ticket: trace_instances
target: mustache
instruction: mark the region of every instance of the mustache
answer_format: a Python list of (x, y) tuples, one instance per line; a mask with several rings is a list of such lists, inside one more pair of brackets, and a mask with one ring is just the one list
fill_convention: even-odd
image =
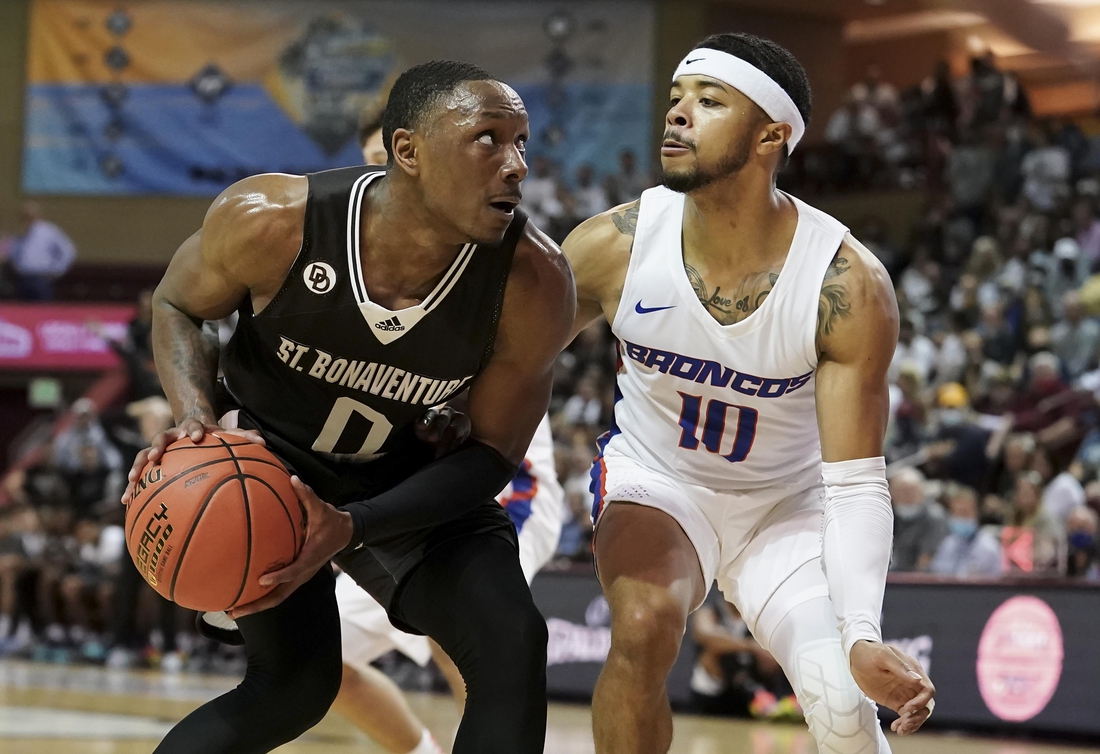
[(663, 141), (673, 141), (693, 151), (696, 151), (696, 143), (693, 141), (684, 137), (681, 132), (674, 129), (667, 129), (663, 136)]

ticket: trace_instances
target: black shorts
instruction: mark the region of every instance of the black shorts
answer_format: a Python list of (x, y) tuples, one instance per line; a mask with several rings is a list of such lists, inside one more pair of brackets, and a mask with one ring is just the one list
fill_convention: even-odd
[[(488, 533), (499, 535), (518, 549), (518, 537), (513, 523), (503, 507), (490, 498), (482, 505), (458, 517), (435, 526), (402, 534), (376, 545), (361, 548), (349, 554), (337, 557), (334, 562), (385, 607), (393, 625), (409, 633), (422, 633), (402, 620), (400, 606), (401, 589), (428, 553), (443, 543), (458, 537)], [(310, 451), (304, 450), (266, 429), (245, 409), (239, 409), (238, 427), (259, 431), (267, 443), (267, 448), (294, 474), (298, 475), (323, 500), (337, 507), (377, 495), (399, 483), (431, 460), (431, 448), (413, 458), (397, 451), (377, 460), (362, 464), (332, 461)], [(398, 473), (386, 473), (387, 467)]]

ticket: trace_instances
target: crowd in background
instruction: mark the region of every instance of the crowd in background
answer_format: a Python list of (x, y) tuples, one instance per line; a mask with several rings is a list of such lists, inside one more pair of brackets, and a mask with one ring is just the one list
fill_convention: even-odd
[[(965, 79), (953, 80), (943, 64), (922, 85), (899, 94), (872, 71), (852, 89), (842, 109), (828, 117), (825, 146), (800, 150), (779, 183), (808, 195), (889, 186), (923, 191), (925, 210), (905, 239), (890, 238), (884, 218), (868, 217), (852, 230), (883, 261), (895, 284), (901, 316), (899, 343), (890, 369), (890, 420), (885, 450), (895, 515), (892, 570), (963, 578), (1041, 575), (1100, 580), (1100, 550), (1097, 546), (1100, 476), (1100, 138), (1089, 138), (1071, 121), (1037, 121), (1015, 79), (981, 56)], [(3, 489), (11, 502), (0, 509), (0, 652), (58, 660), (78, 658), (121, 666), (142, 662), (168, 667), (222, 667), (242, 662), (241, 654), (198, 640), (190, 629), (192, 618), (148, 589), (125, 553), (118, 500), (131, 460), (153, 435), (173, 421), (152, 364), (150, 293), (145, 292), (125, 340), (113, 344), (127, 368), (131, 388), (125, 404), (99, 413), (88, 400), (74, 402), (66, 425), (37, 463), (6, 476)], [(568, 502), (557, 563), (591, 561), (590, 473), (595, 441), (612, 420), (617, 352), (609, 327), (604, 322), (585, 331), (557, 360), (551, 409), (558, 472)], [(693, 687), (700, 709), (748, 709), (769, 717), (798, 716), (777, 666), (753, 642), (728, 604), (712, 600), (696, 615), (691, 632), (700, 650)], [(560, 242), (581, 220), (639, 196), (653, 181), (638, 169), (635, 154), (624, 150), (617, 173), (599, 176), (587, 165), (566, 177), (545, 157), (535, 157), (523, 188), (525, 209), (539, 226)], [(67, 266), (73, 254), (30, 206), (23, 235), (8, 241), (9, 266), (42, 254)], [(48, 297), (42, 281), (21, 284), (25, 298)], [(58, 266), (45, 273), (46, 284), (64, 269)]]

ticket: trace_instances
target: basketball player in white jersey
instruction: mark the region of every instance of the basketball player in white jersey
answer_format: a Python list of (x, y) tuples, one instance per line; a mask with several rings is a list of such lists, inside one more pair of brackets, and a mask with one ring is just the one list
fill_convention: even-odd
[[(343, 672), (341, 688), (332, 708), (393, 754), (441, 754), (442, 749), (411, 709), (397, 684), (370, 664), (394, 648), (424, 667), (433, 657), (443, 671), (461, 707), (466, 693), (458, 669), (446, 654), (427, 637), (407, 634), (392, 625), (384, 608), (345, 573), (336, 579), (336, 595), (340, 613)], [(555, 469), (553, 440), (548, 417), (543, 417), (516, 477), (496, 498), (507, 510), (518, 532), (520, 563), (528, 583), (553, 556), (560, 536), (564, 509), (564, 494)], [(385, 164), (387, 157), (381, 135), (381, 111), (361, 119), (359, 137), (365, 164)], [(444, 419), (449, 429), (453, 422), (449, 415)], [(469, 428), (457, 429), (452, 430), (464, 434)], [(464, 421), (462, 414), (452, 415)]]
[(802, 136), (810, 113), (810, 92), (805, 73), (788, 50), (745, 33), (710, 36), (687, 55), (675, 73), (661, 156), (665, 185), (580, 225), (563, 245), (574, 269), (579, 300), (577, 332), (602, 314), (612, 326), (622, 351), (613, 428), (604, 436), (593, 472), (596, 566), (612, 615), (612, 646), (592, 700), (597, 754), (644, 754), (669, 751), (673, 726), (664, 684), (679, 648), (689, 613), (700, 605), (712, 580), (739, 610), (759, 643), (777, 658), (792, 683), (820, 752), (844, 754), (890, 751), (876, 719), (876, 701), (900, 713), (892, 728), (902, 735), (917, 730), (930, 713), (934, 688), (917, 661), (881, 643), (879, 620), (893, 533), (882, 448), (888, 406), (887, 373), (898, 333), (898, 311), (889, 279), (879, 262), (837, 220), (776, 189), (774, 177)]

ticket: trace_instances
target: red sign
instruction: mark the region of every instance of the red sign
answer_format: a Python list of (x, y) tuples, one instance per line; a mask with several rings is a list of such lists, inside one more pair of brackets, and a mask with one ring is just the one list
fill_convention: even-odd
[(1041, 712), (1054, 694), (1061, 676), (1064, 652), (1061, 628), (1057, 616), (1045, 602), (1033, 596), (1016, 596), (1001, 604), (990, 617), (980, 639), (978, 650), (977, 671), (980, 693), (990, 711), (1003, 720), (1015, 722), (1028, 720)]
[(0, 369), (17, 370), (100, 370), (116, 367), (120, 361), (104, 338), (123, 342), (127, 336), (127, 324), (134, 317), (135, 307), (125, 305), (15, 304), (0, 304)]

